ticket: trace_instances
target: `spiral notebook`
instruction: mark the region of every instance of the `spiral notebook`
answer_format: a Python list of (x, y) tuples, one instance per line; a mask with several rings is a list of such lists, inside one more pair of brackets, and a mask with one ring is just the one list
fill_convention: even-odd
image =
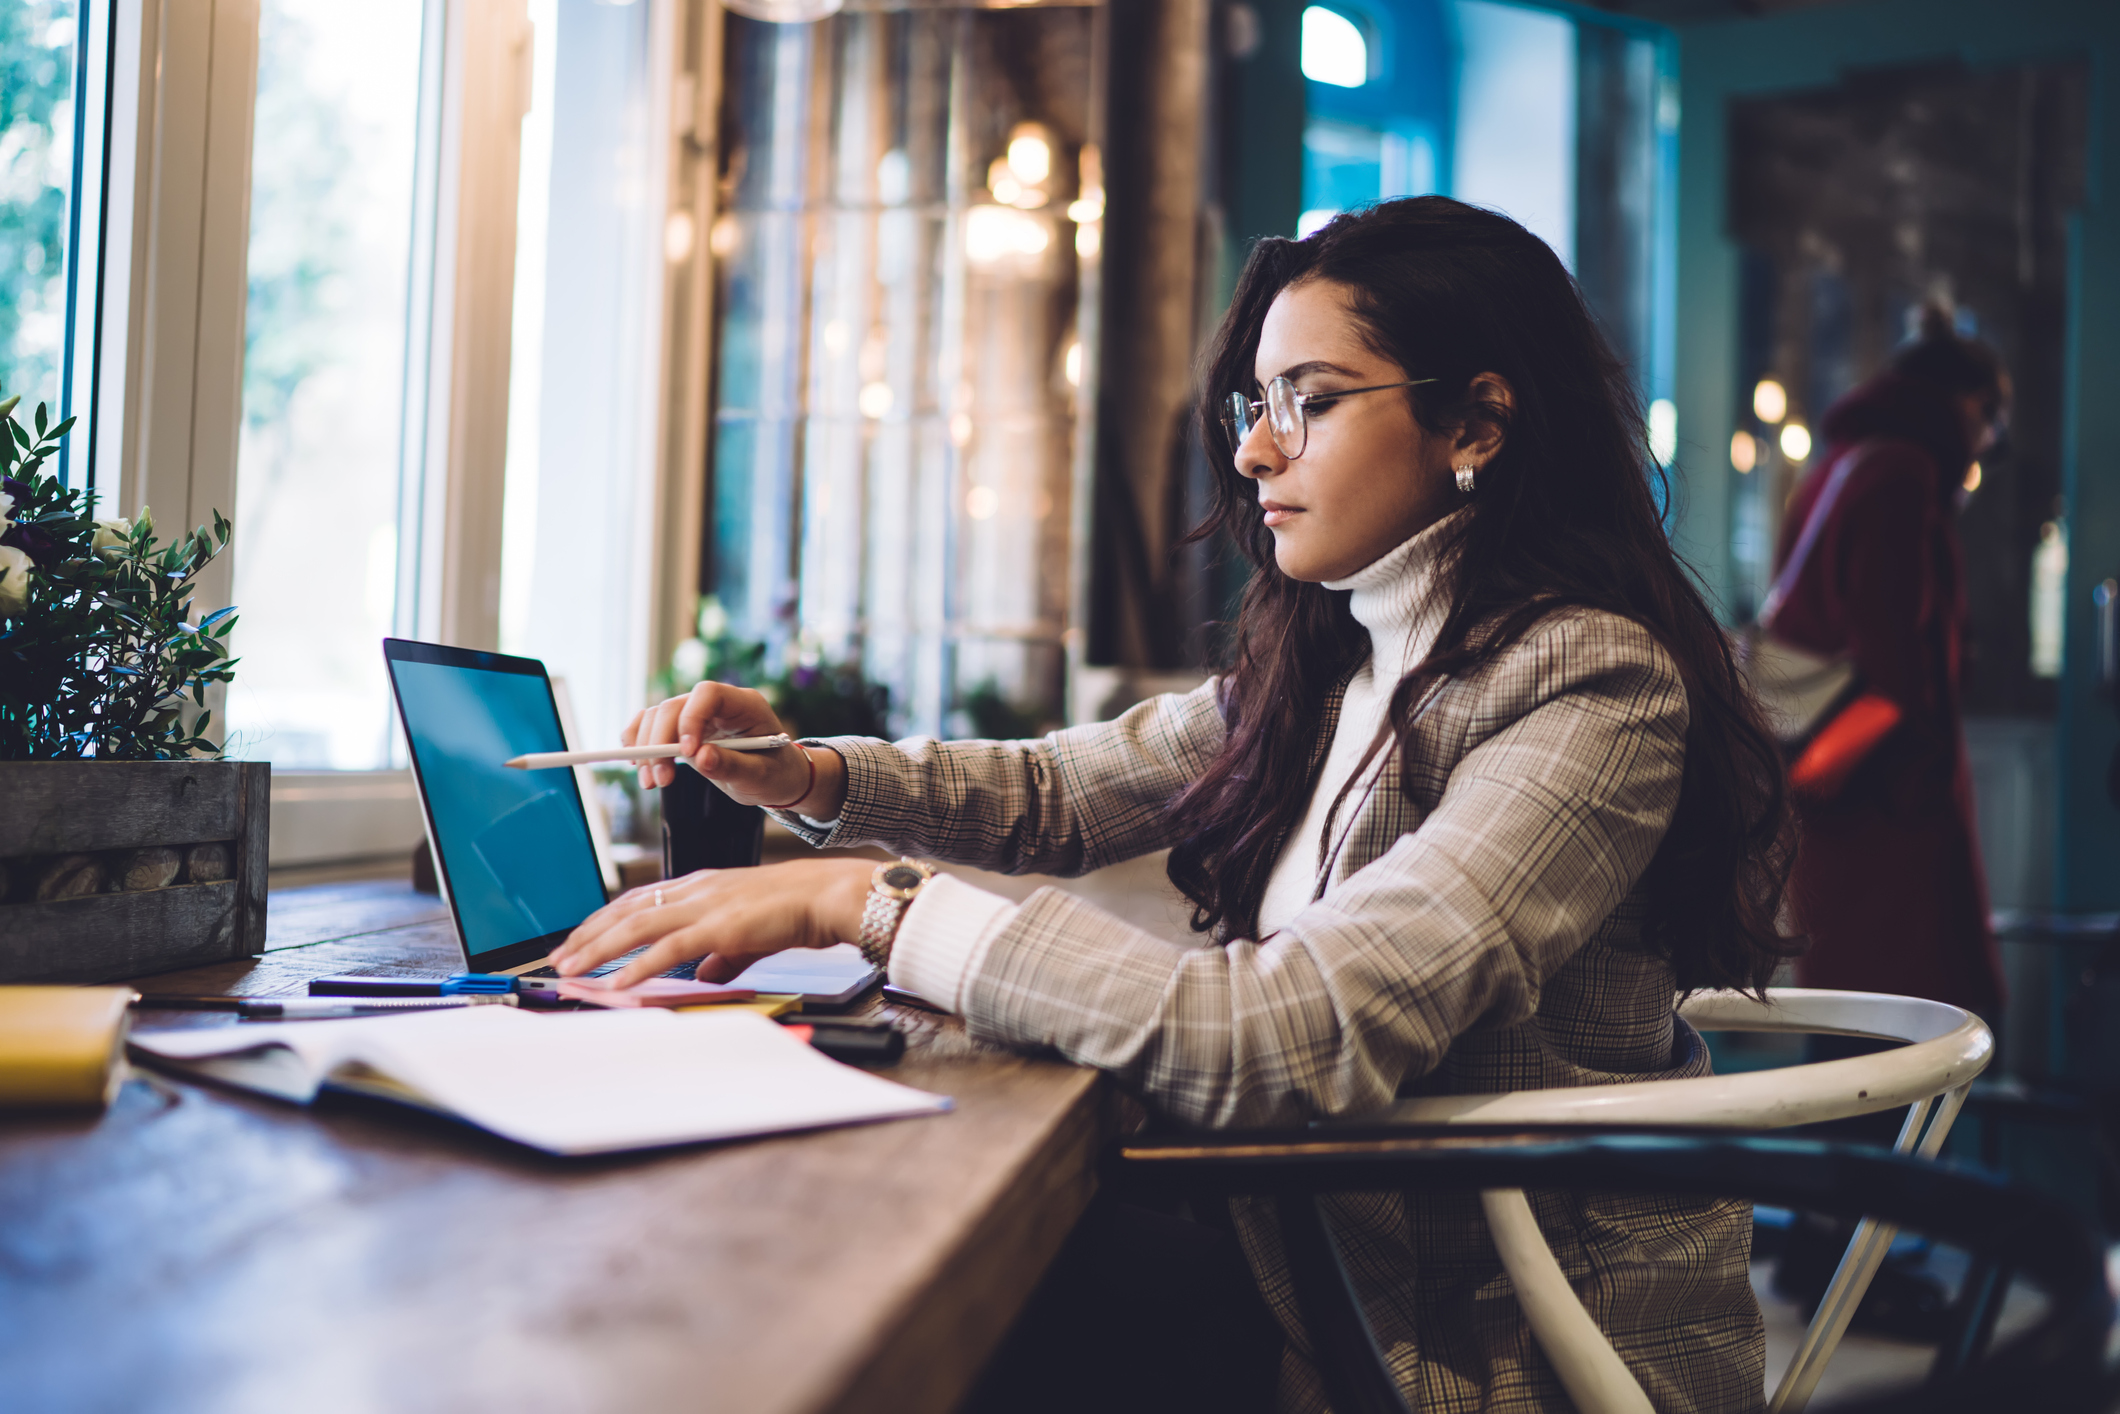
[(143, 1063), (304, 1104), (327, 1088), (376, 1096), (450, 1115), (527, 1146), (562, 1155), (599, 1154), (911, 1117), (947, 1111), (951, 1101), (829, 1059), (771, 1020), (750, 1012), (679, 1013), (660, 1009), (545, 1014), (500, 1007), (478, 1007), (386, 1017), (135, 1033), (131, 1053)]

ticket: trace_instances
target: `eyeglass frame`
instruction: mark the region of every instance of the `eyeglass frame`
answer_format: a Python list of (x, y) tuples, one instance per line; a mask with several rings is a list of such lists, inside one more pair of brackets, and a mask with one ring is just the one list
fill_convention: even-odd
[[(1308, 431), (1307, 404), (1314, 401), (1328, 402), (1360, 394), (1422, 385), (1441, 381), (1435, 377), (1349, 389), (1340, 389), (1307, 393), (1295, 392), (1292, 380), (1279, 375), (1267, 385), (1265, 398), (1253, 400), (1240, 391), (1232, 391), (1224, 401), (1222, 419), (1226, 433), (1232, 438), (1232, 453), (1246, 441), (1261, 409), (1268, 412), (1267, 422), (1270, 438), (1288, 460), (1298, 460), (1307, 450)], [(1275, 388), (1285, 386), (1302, 435), (1298, 447), (1292, 451), (1284, 444), (1271, 416)], [(1245, 425), (1239, 430), (1240, 415)]]

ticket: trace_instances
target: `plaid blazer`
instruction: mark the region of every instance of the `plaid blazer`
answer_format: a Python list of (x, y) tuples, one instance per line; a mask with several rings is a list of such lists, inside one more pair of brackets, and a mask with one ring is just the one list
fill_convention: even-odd
[[(1637, 884), (1671, 820), (1679, 790), (1688, 705), (1674, 662), (1643, 627), (1606, 613), (1563, 609), (1475, 673), (1441, 683), (1422, 705), (1406, 750), (1389, 753), (1328, 840), (1313, 904), (1267, 940), (1176, 941), (1147, 933), (1057, 889), (1040, 889), (1002, 921), (964, 985), (964, 1018), (977, 1037), (1046, 1049), (1111, 1073), (1168, 1119), (1203, 1126), (1271, 1126), (1377, 1110), (1408, 1094), (1497, 1092), (1708, 1074), (1701, 1038), (1676, 1017), (1670, 965), (1637, 949), (1644, 906)], [(1167, 804), (1223, 745), (1215, 682), (1191, 693), (1150, 699), (1117, 719), (1024, 742), (830, 739), (847, 764), (847, 806), (830, 830), (782, 817), (818, 845), (880, 843), (895, 851), (1012, 872), (1080, 873), (1174, 844)], [(1532, 1206), (1564, 1272), (1660, 1411), (1754, 1411), (1763, 1405), (1764, 1329), (1749, 1282), (1750, 1205), (1639, 1194), (1532, 1192)], [(1335, 1199), (1334, 1227), (1380, 1345), (1413, 1407), (1425, 1411), (1566, 1411), (1572, 1407), (1530, 1334), (1491, 1244), (1475, 1196), (1383, 1192)], [(1284, 1409), (1324, 1410), (1268, 1199), (1231, 1204), (1250, 1266), (1290, 1337), (1280, 1399)]]

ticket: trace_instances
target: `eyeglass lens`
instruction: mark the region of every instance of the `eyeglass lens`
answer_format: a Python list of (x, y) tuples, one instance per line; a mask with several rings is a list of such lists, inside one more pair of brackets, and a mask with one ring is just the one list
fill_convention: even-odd
[(1307, 443), (1307, 422), (1297, 390), (1291, 381), (1284, 377), (1277, 377), (1268, 384), (1266, 402), (1270, 430), (1277, 446), (1286, 457), (1294, 459), (1301, 457)]
[[(1268, 386), (1263, 405), (1272, 438), (1283, 455), (1291, 459), (1300, 457), (1307, 444), (1307, 423), (1296, 387), (1287, 378), (1275, 378)], [(1241, 444), (1250, 434), (1255, 424), (1255, 412), (1262, 406), (1239, 392), (1232, 392), (1227, 399), (1222, 421), (1234, 444)]]

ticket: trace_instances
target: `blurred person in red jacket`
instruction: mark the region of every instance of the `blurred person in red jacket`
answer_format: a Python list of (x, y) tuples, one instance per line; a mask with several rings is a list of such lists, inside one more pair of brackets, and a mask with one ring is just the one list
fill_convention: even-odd
[[(1919, 338), (1898, 352), (1888, 369), (1836, 401), (1821, 422), (1825, 445), (1788, 505), (1776, 558), (1777, 573), (1788, 562), (1815, 507), (1825, 512), (1819, 535), (1773, 619), (1774, 636), (1822, 657), (1848, 659), (1856, 672), (1855, 701), (1821, 730), (1791, 768), (1802, 837), (1789, 893), (1796, 928), (1810, 939), (1796, 971), (1803, 986), (1915, 995), (1959, 1005), (1997, 1022), (2003, 983), (1991, 928), (1961, 715), (1960, 682), (1967, 622), (1962, 550), (1955, 523), (1971, 464), (1995, 445), (2010, 393), (2008, 375), (1991, 347), (1956, 335), (1947, 311), (1925, 309)], [(1939, 1339), (1947, 1320), (1947, 1292), (1916, 1253), (1883, 1266), (1853, 1318), (1856, 1328), (1918, 1340)], [(1800, 1212), (1781, 1244), (1772, 1287), (1814, 1310), (1851, 1236), (1851, 1224)], [(1889, 1146), (1899, 1118), (1894, 1113), (1820, 1127), (1820, 1136)], [(1881, 1043), (1823, 1036), (1809, 1038), (1806, 1060), (1830, 1060), (1886, 1048)], [(1826, 492), (1844, 461), (1848, 471), (1836, 496)]]
[(1802, 985), (1917, 995), (1963, 1006), (1995, 1022), (2001, 1007), (2002, 983), (1976, 829), (1959, 694), (1967, 618), (1962, 550), (1955, 523), (1971, 464), (1995, 446), (2010, 393), (2008, 374), (1989, 345), (1957, 335), (1946, 310), (1924, 310), (1921, 335), (1895, 355), (1889, 368), (1834, 403), (1821, 422), (1825, 446), (1787, 507), (1776, 563), (1785, 563), (1838, 463), (1853, 458), (1839, 495), (1828, 502), (1820, 536), (1774, 621), (1775, 635), (1799, 647), (1852, 660), (1861, 690), (1891, 725), (1865, 735), (1828, 782), (1806, 789), (1802, 761), (1794, 774), (1803, 837), (1790, 895), (1798, 927), (1811, 941), (1797, 969)]

